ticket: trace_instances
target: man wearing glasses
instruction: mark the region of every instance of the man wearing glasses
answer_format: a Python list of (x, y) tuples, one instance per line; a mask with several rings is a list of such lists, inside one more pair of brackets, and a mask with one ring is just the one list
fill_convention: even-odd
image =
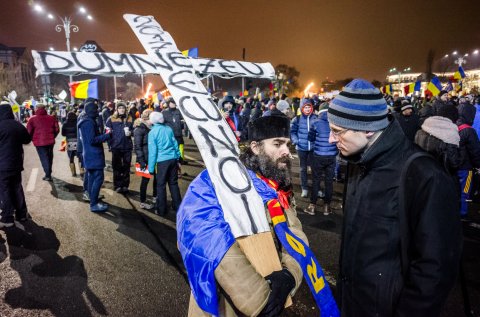
[(339, 299), (343, 316), (438, 316), (450, 290), (455, 284), (461, 249), (461, 236), (457, 184), (448, 176), (446, 171), (431, 157), (424, 155), (409, 159), (420, 150), (405, 137), (398, 123), (388, 115), (387, 104), (380, 91), (367, 81), (356, 78), (329, 104), (328, 117), (331, 130), (329, 141), (336, 144), (343, 158), (348, 161), (346, 186), (344, 200), (344, 219), (340, 257), (340, 274), (338, 283)]

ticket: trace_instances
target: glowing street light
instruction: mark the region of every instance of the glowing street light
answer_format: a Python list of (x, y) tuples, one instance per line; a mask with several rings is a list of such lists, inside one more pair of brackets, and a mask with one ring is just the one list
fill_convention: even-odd
[(477, 49), (472, 53), (476, 55), (479, 53), (479, 50)]
[(47, 16), (49, 19), (54, 19), (54, 16), (53, 15), (49, 13)]
[(37, 3), (34, 7), (34, 10), (38, 12), (43, 12), (43, 10), (42, 6), (41, 6), (38, 4)]
[(447, 54), (443, 57), (446, 58), (450, 57), (449, 56), (449, 54)]
[(451, 54), (453, 55), (457, 55), (457, 51), (455, 51)]
[(54, 48), (53, 47), (49, 47), (50, 52), (51, 51), (54, 51)]
[(78, 49), (79, 48), (75, 47), (74, 46), (73, 51), (78, 51)]
[(84, 7), (80, 7), (79, 11), (81, 12), (79, 13), (85, 14), (86, 13), (86, 9)]
[(93, 20), (93, 17), (91, 15), (87, 15), (87, 19), (89, 20)]

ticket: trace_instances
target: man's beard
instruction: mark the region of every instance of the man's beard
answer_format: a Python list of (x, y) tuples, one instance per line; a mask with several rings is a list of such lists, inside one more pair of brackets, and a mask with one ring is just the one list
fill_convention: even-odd
[[(263, 152), (256, 156), (258, 165), (258, 171), (261, 175), (278, 183), (280, 189), (288, 189), (291, 185), (291, 167), (292, 163), (290, 158), (288, 156), (282, 157), (274, 161), (267, 155)], [(284, 163), (284, 166), (280, 167), (279, 166), (280, 163)]]

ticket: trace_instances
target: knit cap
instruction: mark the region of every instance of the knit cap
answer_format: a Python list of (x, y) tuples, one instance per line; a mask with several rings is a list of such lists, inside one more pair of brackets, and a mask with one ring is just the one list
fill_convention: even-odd
[(287, 101), (285, 100), (280, 100), (277, 104), (277, 109), (282, 112), (283, 112), (290, 108), (290, 107)]
[(387, 127), (389, 123), (387, 116), (388, 112), (386, 100), (383, 97), (382, 93), (369, 82), (363, 79), (355, 79), (345, 86), (340, 94), (335, 97), (330, 103), (328, 111), (328, 118), (329, 122), (343, 128), (355, 130), (370, 131), (376, 131), (381, 130)]
[(434, 116), (427, 118), (421, 126), (422, 130), (446, 143), (454, 145), (459, 146), (460, 138), (457, 126), (449, 119), (445, 117), (437, 116)]
[(162, 113), (154, 111), (155, 112), (150, 113), (149, 118), (152, 123), (153, 124), (164, 123), (164, 117)]

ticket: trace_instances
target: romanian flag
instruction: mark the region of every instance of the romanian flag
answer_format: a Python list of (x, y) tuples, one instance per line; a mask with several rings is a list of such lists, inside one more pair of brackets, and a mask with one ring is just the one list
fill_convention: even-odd
[(438, 77), (433, 77), (429, 83), (428, 82), (427, 88), (432, 94), (433, 96), (437, 96), (440, 92), (442, 90), (442, 86)]
[(459, 81), (456, 85), (455, 90), (458, 94), (461, 90), (462, 92), (463, 86), (463, 85), (462, 81)]
[(97, 79), (90, 79), (92, 80), (87, 80), (69, 83), (71, 95), (73, 98), (82, 99), (93, 98), (98, 99), (98, 86)]
[(182, 54), (186, 57), (198, 58), (198, 48), (196, 47), (190, 49), (182, 51)]
[(455, 72), (453, 77), (455, 78), (453, 79), (460, 80), (466, 77), (465, 73), (462, 67), (460, 66), (459, 65), (458, 71)]
[(391, 95), (393, 91), (393, 89), (392, 84), (388, 84), (390, 85), (387, 85), (381, 88), (381, 91), (386, 94)]
[(407, 95), (415, 92), (416, 91), (420, 91), (421, 85), (421, 81), (417, 81), (414, 83), (412, 83), (408, 85), (404, 86), (404, 94)]

